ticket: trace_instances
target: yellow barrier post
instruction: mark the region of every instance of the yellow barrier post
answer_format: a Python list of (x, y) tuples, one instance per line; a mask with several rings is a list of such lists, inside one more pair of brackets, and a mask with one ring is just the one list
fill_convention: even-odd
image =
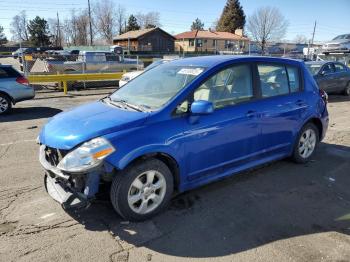
[(64, 94), (67, 95), (67, 89), (68, 89), (67, 85), (67, 81), (63, 81), (63, 86)]

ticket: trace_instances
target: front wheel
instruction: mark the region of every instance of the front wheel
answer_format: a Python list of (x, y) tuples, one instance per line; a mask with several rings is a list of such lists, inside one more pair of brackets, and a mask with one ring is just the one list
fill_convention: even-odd
[(113, 181), (110, 194), (111, 201), (115, 210), (125, 219), (132, 221), (141, 221), (152, 217), (166, 207), (169, 202), (173, 192), (173, 177), (171, 172), (167, 166), (162, 161), (155, 159), (146, 159), (148, 160), (139, 161), (129, 167), (124, 171), (116, 176)]
[(308, 162), (313, 155), (316, 149), (317, 145), (319, 141), (319, 132), (317, 127), (312, 123), (306, 123), (301, 130), (294, 146), (294, 149), (292, 157), (295, 162), (300, 163), (304, 163)]

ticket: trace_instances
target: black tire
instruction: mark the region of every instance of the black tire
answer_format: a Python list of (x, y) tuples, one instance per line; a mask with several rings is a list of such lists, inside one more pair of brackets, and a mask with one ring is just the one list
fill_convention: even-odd
[(9, 113), (10, 112), (12, 108), (12, 104), (11, 100), (6, 94), (0, 93), (0, 104), (1, 102), (0, 109), (0, 115), (4, 115)]
[[(292, 160), (297, 163), (305, 163), (309, 161), (311, 159), (315, 152), (317, 148), (319, 141), (319, 131), (317, 127), (312, 123), (311, 122), (306, 124), (305, 124), (300, 131), (296, 140), (295, 143), (292, 156)], [(306, 130), (307, 130), (310, 129), (315, 133), (316, 137), (316, 142), (314, 148), (312, 152), (309, 156), (305, 157), (302, 156), (299, 151), (299, 146), (301, 142), (300, 141), (302, 137)]]
[[(112, 183), (110, 194), (110, 198), (113, 206), (117, 213), (121, 215), (125, 219), (129, 221), (142, 221), (150, 218), (154, 216), (161, 211), (166, 208), (169, 203), (172, 196), (174, 186), (173, 181), (173, 176), (166, 164), (159, 160), (152, 158), (147, 159), (138, 161), (128, 167), (122, 172), (115, 177)], [(166, 183), (165, 192), (163, 199), (157, 207), (152, 211), (143, 215), (133, 211), (130, 207), (128, 203), (128, 196), (131, 185), (138, 176), (150, 170), (155, 170), (163, 175)]]
[(350, 96), (350, 84), (349, 82), (346, 88), (345, 87), (343, 94), (346, 96)]

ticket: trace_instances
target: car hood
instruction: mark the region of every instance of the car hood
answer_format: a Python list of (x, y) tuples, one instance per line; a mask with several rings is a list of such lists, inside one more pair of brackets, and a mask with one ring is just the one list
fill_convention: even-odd
[(49, 121), (43, 128), (40, 133), (39, 139), (41, 143), (53, 148), (69, 150), (78, 145), (93, 138), (101, 136), (118, 131), (138, 126), (142, 124), (150, 114), (145, 112), (128, 111), (112, 106), (100, 101), (81, 106), (65, 112), (60, 113), (49, 120)]

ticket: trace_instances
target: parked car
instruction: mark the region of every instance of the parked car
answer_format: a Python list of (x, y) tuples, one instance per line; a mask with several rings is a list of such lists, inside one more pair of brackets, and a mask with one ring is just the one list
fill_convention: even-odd
[(350, 52), (350, 34), (344, 34), (336, 37), (332, 40), (326, 43), (322, 46), (322, 52), (327, 54), (328, 53)]
[(313, 75), (320, 88), (329, 93), (342, 93), (345, 95), (350, 96), (350, 69), (342, 63), (338, 62), (315, 61), (313, 62), (306, 62), (306, 65), (311, 74)]
[(143, 70), (140, 70), (128, 72), (124, 74), (123, 75), (119, 82), (119, 87), (121, 87), (144, 72), (153, 68), (164, 63), (174, 60), (175, 59), (160, 59), (162, 60), (158, 60), (152, 63)]
[(112, 71), (135, 70), (143, 68), (143, 62), (135, 59), (125, 59), (124, 56), (115, 54), (116, 53), (105, 51), (80, 51), (78, 57), (76, 61), (65, 61), (64, 59), (58, 60), (46, 60), (48, 70), (53, 73), (62, 72), (91, 72)]
[(0, 116), (7, 113), (12, 109), (12, 104), (15, 105), (16, 103), (34, 98), (35, 94), (33, 87), (30, 86), (28, 80), (24, 77), (10, 65), (0, 65)]
[(32, 48), (31, 47), (27, 48), (20, 48), (13, 52), (12, 51), (12, 56), (14, 59), (18, 59), (17, 58), (22, 56), (23, 55), (27, 54), (31, 54), (35, 52), (36, 52), (36, 48)]
[(160, 65), (147, 71), (112, 94), (100, 100), (57, 115), (44, 126), (38, 137), (40, 148), (40, 162), (46, 171), (45, 184), (48, 193), (66, 208), (74, 208), (87, 205), (97, 192), (101, 183), (111, 183), (110, 196), (114, 209), (125, 219), (138, 221), (150, 218), (165, 208), (174, 192), (183, 192), (270, 161), (291, 157), (298, 163), (305, 163), (312, 157), (318, 144), (324, 138), (328, 125), (328, 113), (323, 91), (319, 88), (302, 61), (268, 57), (211, 56), (181, 59)]

